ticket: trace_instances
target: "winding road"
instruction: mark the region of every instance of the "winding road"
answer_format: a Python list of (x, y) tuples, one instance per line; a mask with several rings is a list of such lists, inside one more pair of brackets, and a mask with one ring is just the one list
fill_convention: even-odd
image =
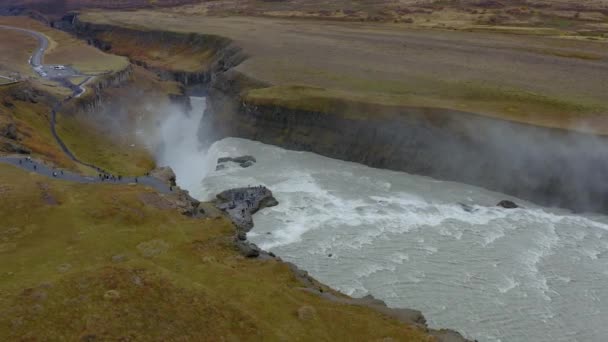
[(139, 184), (151, 187), (162, 193), (168, 193), (172, 191), (171, 187), (160, 179), (148, 176), (138, 177), (123, 177), (120, 179), (102, 179), (101, 177), (87, 176), (60, 169), (53, 168), (41, 162), (31, 159), (26, 156), (8, 156), (4, 157), (0, 157), (0, 162), (18, 167), (27, 171), (50, 177), (80, 183), (97, 183), (120, 184)]
[[(82, 183), (97, 183), (128, 184), (135, 183), (150, 186), (163, 193), (173, 191), (169, 185), (158, 179), (150, 176), (132, 177), (124, 177), (120, 179), (108, 180), (104, 176), (112, 176), (100, 167), (80, 160), (74, 155), (63, 141), (56, 131), (57, 113), (61, 106), (86, 92), (85, 84), (92, 80), (95, 76), (81, 74), (71, 68), (66, 68), (62, 70), (58, 70), (43, 64), (44, 55), (49, 46), (48, 38), (40, 32), (11, 26), (0, 25), (0, 29), (7, 29), (22, 32), (36, 38), (39, 44), (29, 60), (30, 66), (43, 78), (54, 81), (71, 90), (72, 94), (54, 105), (51, 110), (50, 130), (57, 143), (65, 154), (76, 163), (95, 169), (99, 173), (100, 177), (89, 177), (63, 170), (52, 168), (39, 161), (34, 160), (26, 156), (6, 156), (0, 157), (0, 162), (22, 168), (28, 171), (50, 177)], [(79, 77), (81, 76), (88, 77), (78, 85), (74, 85), (69, 81), (69, 77)]]
[[(57, 69), (50, 65), (43, 65), (44, 55), (50, 44), (48, 38), (43, 34), (39, 32), (27, 29), (3, 25), (0, 25), (0, 29), (4, 29), (16, 31), (32, 36), (38, 41), (38, 46), (31, 56), (28, 62), (35, 72), (42, 77), (46, 79), (59, 82), (63, 85), (73, 90), (73, 97), (78, 97), (87, 92), (83, 85), (96, 76), (83, 74), (70, 67), (65, 67), (62, 69)], [(68, 79), (72, 77), (88, 77), (76, 87), (67, 85), (72, 85)]]

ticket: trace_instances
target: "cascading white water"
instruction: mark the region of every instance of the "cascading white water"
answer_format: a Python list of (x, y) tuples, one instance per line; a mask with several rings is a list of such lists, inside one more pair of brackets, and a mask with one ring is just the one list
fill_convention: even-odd
[[(209, 155), (224, 156), (254, 155), (259, 161), (248, 169), (237, 165), (211, 173), (193, 193), (201, 199), (211, 198), (215, 193), (231, 187), (262, 184), (272, 189), (281, 205), (259, 212), (255, 217), (255, 227), (249, 235), (250, 240), (306, 270), (323, 282), (353, 296), (362, 296), (370, 293), (395, 307), (408, 307), (422, 310), (432, 327), (457, 329), (469, 337), (484, 341), (604, 341), (608, 333), (608, 218), (604, 216), (582, 216), (559, 210), (550, 210), (516, 199), (525, 209), (510, 210), (496, 207), (496, 202), (510, 197), (472, 186), (372, 168), (327, 158), (307, 152), (295, 152), (251, 141), (231, 138), (216, 142)], [(472, 206), (474, 212), (466, 212), (460, 202)]]
[[(494, 207), (498, 201), (510, 197), (472, 186), (373, 168), (327, 158), (311, 153), (290, 151), (248, 140), (229, 138), (215, 143), (206, 154), (188, 135), (197, 133), (195, 116), (181, 123), (166, 120), (167, 147), (161, 158), (176, 171), (179, 183), (201, 200), (211, 199), (216, 193), (232, 187), (263, 184), (269, 187), (280, 202), (279, 206), (263, 210), (254, 217), (256, 226), (249, 235), (250, 240), (306, 270), (323, 282), (353, 296), (361, 296), (370, 293), (394, 307), (408, 307), (422, 310), (431, 326), (456, 329), (480, 341), (604, 341), (608, 333), (608, 241), (608, 217), (600, 215), (575, 215), (569, 212), (544, 208), (516, 199), (525, 208), (510, 210)], [(259, 161), (248, 169), (235, 164), (214, 172), (217, 157), (252, 155)], [(465, 211), (460, 203), (468, 204), (474, 211)]]
[(156, 162), (160, 166), (170, 166), (177, 176), (177, 184), (184, 189), (197, 189), (200, 185), (201, 180), (215, 167), (214, 163), (208, 160), (206, 149), (200, 144), (199, 135), (203, 121), (206, 101), (205, 97), (190, 97), (192, 110), (185, 114), (182, 109), (176, 106), (170, 106), (159, 111), (156, 123), (153, 127), (142, 128), (139, 134), (141, 138), (155, 153)]

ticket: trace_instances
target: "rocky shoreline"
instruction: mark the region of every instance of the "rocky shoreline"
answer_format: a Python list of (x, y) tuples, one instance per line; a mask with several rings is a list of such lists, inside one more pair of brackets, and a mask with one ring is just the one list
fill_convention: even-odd
[(543, 127), (495, 118), (461, 110), (430, 107), (405, 107), (345, 102), (336, 108), (317, 112), (270, 103), (257, 103), (246, 96), (250, 90), (273, 86), (251, 78), (236, 69), (248, 57), (231, 40), (218, 36), (159, 31), (140, 31), (130, 28), (86, 22), (72, 14), (53, 24), (82, 38), (102, 49), (113, 51), (113, 46), (104, 40), (103, 32), (108, 31), (114, 35), (145, 41), (154, 39), (167, 43), (185, 41), (195, 43), (212, 52), (213, 58), (197, 72), (155, 68), (133, 56), (129, 56), (133, 63), (145, 66), (165, 79), (177, 80), (185, 85), (199, 83), (206, 85), (208, 98), (205, 119), (211, 132), (200, 132), (201, 140), (208, 143), (227, 137), (241, 137), (294, 150), (314, 152), (331, 158), (360, 163), (368, 166), (405, 172), (478, 186), (535, 202), (541, 205), (565, 208), (578, 212), (608, 212), (608, 183), (602, 181), (608, 167), (608, 141), (606, 137), (561, 129)]
[(541, 205), (564, 208), (579, 212), (608, 212), (608, 187), (601, 176), (608, 168), (608, 152), (603, 146), (608, 145), (607, 138), (577, 132), (534, 126), (487, 117), (461, 111), (433, 108), (370, 108), (369, 112), (379, 114), (366, 117), (336, 112), (312, 112), (275, 105), (260, 105), (249, 103), (241, 97), (240, 89), (231, 89), (239, 83), (231, 78), (240, 76), (226, 73), (221, 77), (217, 77), (210, 87), (205, 117), (216, 136), (211, 140), (229, 137), (239, 137), (298, 151), (308, 151), (336, 159), (360, 163), (368, 166), (399, 171), (478, 186), (534, 202)]
[[(247, 240), (246, 235), (253, 227), (252, 215), (263, 208), (278, 205), (270, 190), (264, 187), (254, 187), (231, 189), (220, 193), (212, 203), (212, 209), (193, 198), (184, 190), (176, 187), (171, 195), (171, 201), (185, 216), (198, 217), (209, 216), (211, 210), (219, 210), (225, 213), (235, 225), (234, 246), (244, 256), (250, 258), (275, 259), (280, 262), (284, 262), (272, 253), (263, 250)], [(224, 75), (229, 74), (233, 67), (241, 63), (246, 58), (237, 47), (226, 41), (219, 40), (223, 43), (217, 49), (215, 57), (207, 70), (193, 73), (157, 69), (131, 58), (134, 64), (140, 65), (158, 74), (162, 79), (178, 81), (185, 85), (196, 83), (203, 83), (209, 86), (209, 98), (211, 102), (208, 111), (218, 107), (218, 98), (229, 100), (220, 104), (236, 111), (220, 111), (227, 115), (218, 120), (218, 116), (210, 116), (218, 134), (213, 138), (218, 139), (229, 136), (229, 132), (241, 137), (252, 138), (252, 134), (242, 131), (240, 126), (233, 131), (227, 131), (223, 123), (234, 118), (230, 115), (240, 113), (240, 106), (249, 106), (238, 97), (241, 88), (259, 84), (254, 80), (228, 80), (228, 84), (223, 83), (226, 79)], [(424, 317), (419, 310), (389, 308), (385, 303), (370, 296), (356, 299), (340, 294), (315, 280), (305, 271), (290, 263), (285, 262), (291, 269), (296, 277), (305, 285), (301, 290), (313, 293), (329, 300), (346, 304), (365, 306), (392, 317), (404, 323), (416, 325), (435, 337), (438, 341), (451, 342), (469, 341), (456, 331), (446, 329), (436, 330), (428, 328)], [(177, 34), (165, 32), (144, 32), (123, 28), (85, 23), (79, 21), (77, 17), (70, 17), (71, 24), (61, 28), (74, 34), (105, 51), (111, 50), (112, 46), (98, 38), (98, 33), (108, 30), (118, 34), (156, 36), (165, 39), (173, 37), (179, 40), (186, 38), (191, 39), (192, 35)], [(243, 167), (256, 160), (225, 160), (225, 162), (234, 162)], [(282, 143), (270, 142), (277, 145), (290, 148), (294, 148), (289, 139)], [(298, 144), (298, 149), (313, 151), (312, 145)], [(174, 183), (176, 178), (164, 176), (159, 177), (169, 183)], [(264, 142), (269, 141), (256, 133), (254, 139)], [(230, 88), (227, 93), (219, 94), (217, 88)], [(201, 35), (198, 39), (202, 42), (209, 38)], [(250, 120), (244, 119), (245, 124), (249, 124)], [(346, 156), (339, 159), (349, 160)]]
[(224, 191), (217, 195), (213, 203), (216, 207), (226, 213), (233, 223), (236, 231), (234, 238), (235, 245), (244, 257), (270, 256), (274, 257), (274, 255), (261, 250), (258, 246), (248, 241), (246, 235), (254, 226), (252, 215), (264, 208), (278, 205), (278, 201), (273, 196), (272, 192), (267, 188), (263, 186), (258, 186), (254, 187), (237, 188)]
[[(270, 252), (265, 251), (247, 240), (247, 233), (254, 227), (253, 214), (265, 208), (280, 205), (274, 197), (272, 191), (264, 186), (247, 187), (230, 189), (217, 194), (212, 204), (227, 215), (233, 223), (235, 228), (235, 235), (233, 239), (235, 247), (244, 257), (250, 258), (275, 259), (281, 262), (285, 262)], [(448, 329), (429, 329), (426, 323), (426, 319), (420, 311), (412, 309), (392, 308), (388, 307), (386, 303), (369, 295), (362, 298), (350, 298), (320, 283), (303, 270), (291, 263), (285, 261), (296, 277), (304, 286), (302, 290), (312, 293), (328, 300), (349, 305), (355, 305), (368, 307), (398, 320), (403, 323), (416, 325), (424, 330), (441, 342), (464, 342), (469, 341), (456, 331)]]

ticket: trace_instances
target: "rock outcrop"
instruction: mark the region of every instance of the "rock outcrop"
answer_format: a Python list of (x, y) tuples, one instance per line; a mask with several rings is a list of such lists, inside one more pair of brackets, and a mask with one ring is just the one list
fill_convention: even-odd
[(216, 170), (221, 170), (225, 168), (226, 167), (225, 163), (232, 162), (238, 164), (241, 168), (246, 168), (251, 166), (257, 162), (255, 158), (253, 156), (245, 155), (246, 156), (234, 157), (226, 157), (218, 158), (217, 163)]
[(249, 102), (241, 96), (243, 90), (238, 88), (240, 75), (234, 71), (217, 76), (210, 87), (205, 116), (217, 139), (228, 137), (240, 137), (295, 150), (309, 151), (333, 158), (361, 163), (370, 166), (428, 176), (442, 180), (455, 181), (483, 187), (548, 206), (555, 206), (580, 211), (608, 212), (608, 183), (603, 181), (608, 171), (608, 138), (578, 132), (547, 128), (512, 122), (455, 110), (436, 108), (376, 106), (363, 107), (354, 105), (344, 108), (358, 108), (358, 116), (348, 112), (311, 112), (274, 105), (258, 105)]
[(97, 76), (91, 81), (86, 86), (91, 89), (84, 95), (80, 97), (72, 99), (70, 96), (70, 101), (66, 103), (73, 112), (87, 113), (91, 113), (98, 109), (104, 101), (103, 92), (104, 89), (108, 88), (121, 86), (130, 81), (133, 74), (133, 68), (130, 64), (122, 70), (115, 72)]
[(515, 202), (508, 200), (502, 200), (496, 205), (499, 207), (505, 208), (508, 209), (512, 209), (519, 208), (519, 207)]
[(205, 215), (205, 210), (200, 206), (201, 202), (193, 198), (189, 195), (188, 191), (182, 189), (176, 186), (171, 193), (166, 196), (172, 204), (178, 209), (181, 214), (192, 217), (201, 217)]
[(255, 186), (257, 187), (238, 188), (227, 190), (217, 195), (214, 203), (217, 208), (227, 213), (234, 224), (236, 229), (234, 241), (236, 247), (245, 257), (257, 257), (264, 253), (254, 244), (247, 241), (246, 235), (254, 226), (252, 215), (261, 209), (278, 205), (278, 201), (273, 196), (272, 192), (264, 186)]
[[(129, 28), (89, 23), (80, 21), (77, 15), (69, 14), (63, 20), (56, 22), (55, 26), (75, 34), (79, 37), (86, 40), (91, 44), (103, 50), (128, 57), (135, 64), (141, 66), (156, 73), (161, 79), (177, 81), (185, 85), (208, 83), (218, 74), (230, 69), (239, 64), (246, 58), (239, 47), (234, 45), (230, 39), (214, 35), (176, 32), (140, 30)], [(194, 53), (200, 53), (200, 51), (207, 51), (204, 60), (201, 59), (199, 70), (183, 70), (156, 65), (150, 60), (146, 58), (144, 53), (132, 49), (131, 42), (135, 42), (139, 45), (151, 44), (155, 46), (163, 46), (167, 50), (172, 50), (178, 52), (189, 49)]]
[(278, 201), (273, 196), (272, 192), (267, 188), (263, 186), (255, 186), (257, 187), (238, 188), (227, 190), (221, 193), (216, 196), (216, 206), (220, 209), (226, 212), (230, 216), (238, 230), (246, 232), (250, 231), (253, 227), (253, 222), (252, 215), (261, 209), (278, 205)]
[(166, 166), (164, 167), (160, 167), (153, 169), (155, 170), (150, 171), (149, 175), (158, 179), (170, 185), (171, 186), (176, 186), (176, 176), (174, 172), (170, 167)]

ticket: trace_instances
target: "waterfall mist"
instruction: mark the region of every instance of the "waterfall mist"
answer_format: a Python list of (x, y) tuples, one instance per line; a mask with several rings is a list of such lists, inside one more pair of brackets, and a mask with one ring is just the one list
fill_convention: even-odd
[(206, 99), (202, 97), (191, 97), (191, 109), (188, 110), (176, 105), (165, 106), (148, 111), (154, 112), (154, 119), (139, 124), (138, 136), (153, 152), (158, 166), (170, 166), (176, 174), (177, 184), (181, 187), (188, 190), (198, 188), (202, 180), (216, 165), (208, 156), (207, 147), (202, 145), (199, 139), (199, 134), (202, 130), (203, 118), (206, 106)]

